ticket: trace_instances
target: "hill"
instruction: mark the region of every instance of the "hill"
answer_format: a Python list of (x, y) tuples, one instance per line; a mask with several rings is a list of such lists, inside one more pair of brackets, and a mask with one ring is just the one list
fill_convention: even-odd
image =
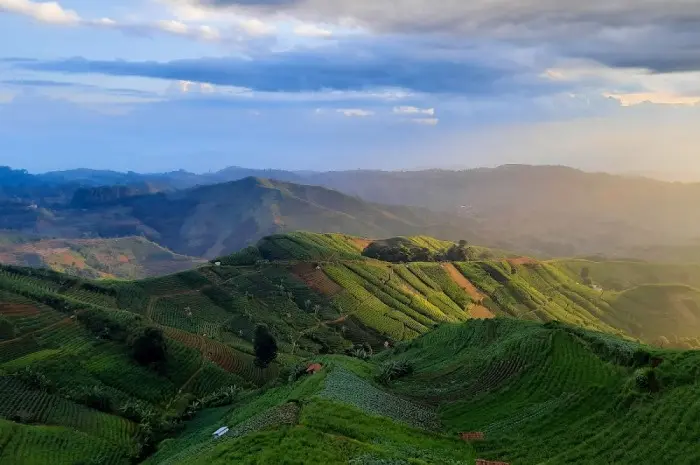
[[(497, 319), (445, 326), (366, 361), (339, 356), (316, 356), (307, 360), (323, 365), (318, 374), (293, 376), (283, 385), (244, 399), (231, 408), (211, 411), (196, 417), (194, 424), (174, 440), (163, 445), (147, 464), (213, 464), (236, 463), (375, 464), (379, 463), (474, 464), (475, 458), (526, 465), (573, 463), (582, 465), (606, 463), (641, 465), (670, 462), (692, 465), (700, 458), (700, 450), (695, 445), (699, 409), (698, 352), (660, 351), (569, 326)], [(209, 434), (221, 425), (230, 425), (230, 433), (213, 442)], [(462, 432), (474, 432), (470, 441), (459, 439)]]
[[(551, 262), (494, 254), (487, 260), (390, 263), (365, 256), (373, 241), (337, 234), (292, 233), (267, 237), (245, 250), (191, 271), (138, 281), (90, 281), (47, 270), (2, 266), (0, 272), (0, 437), (5, 445), (0, 463), (40, 463), (72, 464), (99, 459), (98, 463), (119, 464), (148, 458), (148, 463), (377, 463), (378, 459), (421, 464), (472, 463), (475, 457), (527, 464), (595, 463), (595, 455), (613, 459), (613, 463), (656, 464), (661, 456), (691, 465), (698, 455), (681, 454), (696, 437), (698, 353), (646, 347), (637, 342), (699, 331), (693, 311), (679, 312), (679, 302), (695, 298), (691, 288), (676, 286), (671, 300), (646, 304), (645, 284), (604, 297)], [(254, 333), (263, 324), (277, 340), (281, 356), (264, 370), (255, 364)], [(380, 240), (380, 244), (423, 244), (435, 260), (455, 245), (421, 237)], [(456, 436), (459, 431), (485, 431), (485, 442), (469, 445)], [(222, 425), (232, 428), (219, 443), (212, 442), (211, 434)], [(320, 362), (324, 368), (314, 376), (302, 376), (309, 362)]]
[(461, 239), (464, 234), (472, 241), (479, 237), (470, 232), (471, 220), (453, 218), (423, 209), (373, 204), (325, 188), (286, 183), (256, 178), (247, 178), (240, 181), (201, 187), (181, 191), (139, 195), (128, 189), (94, 189), (87, 192), (78, 191), (72, 205), (49, 208), (20, 208), (7, 211), (3, 218), (4, 228), (15, 231), (62, 238), (105, 237), (143, 236), (180, 254), (211, 258), (238, 250), (269, 234), (303, 229), (321, 232), (337, 232), (374, 237), (386, 237), (401, 234), (426, 234), (451, 239)]
[(79, 277), (95, 279), (140, 279), (152, 276), (165, 275), (183, 271), (204, 263), (201, 259), (179, 255), (141, 237), (131, 237), (111, 239), (46, 239), (9, 236), (0, 237), (0, 263), (24, 266), (45, 267)]

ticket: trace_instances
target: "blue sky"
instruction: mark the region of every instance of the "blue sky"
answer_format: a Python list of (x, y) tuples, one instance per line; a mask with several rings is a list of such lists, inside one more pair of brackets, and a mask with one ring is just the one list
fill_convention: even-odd
[(119, 2), (0, 0), (0, 164), (40, 171), (81, 167), (143, 171), (185, 169), (201, 172), (236, 165), (252, 167), (323, 170), (364, 168), (403, 169), (434, 167), (460, 168), (514, 163), (560, 163), (592, 170), (679, 173), (693, 177), (700, 172), (700, 3), (694, 0), (590, 0), (586, 2), (538, 0), (181, 0), (124, 0)]

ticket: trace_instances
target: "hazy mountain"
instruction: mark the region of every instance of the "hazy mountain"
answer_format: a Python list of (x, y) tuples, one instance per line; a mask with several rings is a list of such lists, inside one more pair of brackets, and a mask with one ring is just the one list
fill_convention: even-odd
[(238, 181), (200, 187), (185, 190), (144, 195), (135, 195), (120, 188), (106, 193), (100, 188), (97, 196), (84, 196), (80, 192), (70, 206), (58, 208), (23, 208), (7, 209), (0, 222), (1, 228), (48, 236), (68, 238), (85, 237), (116, 237), (142, 235), (176, 252), (193, 256), (212, 257), (235, 251), (269, 234), (297, 230), (309, 230), (319, 232), (338, 232), (375, 237), (402, 235), (427, 234), (449, 239), (485, 240), (476, 234), (477, 226), (472, 220), (434, 212), (419, 208), (374, 204), (326, 188), (253, 178)]
[[(488, 238), (487, 245), (550, 256), (601, 254), (646, 258), (644, 251), (652, 247), (682, 247), (696, 243), (700, 235), (700, 213), (694, 207), (700, 199), (700, 184), (670, 183), (647, 178), (583, 172), (572, 168), (553, 166), (508, 165), (496, 168), (483, 168), (459, 171), (433, 170), (398, 172), (360, 170), (336, 172), (293, 172), (277, 170), (255, 170), (233, 167), (217, 172), (198, 175), (182, 171), (158, 174), (94, 172), (94, 178), (87, 169), (41, 175), (39, 179), (88, 183), (88, 177), (95, 183), (110, 181), (122, 185), (151, 185), (156, 190), (171, 190), (191, 186), (234, 181), (252, 175), (292, 182), (324, 186), (370, 202), (418, 207), (448, 213), (440, 218), (433, 217), (436, 223), (450, 222), (461, 225), (468, 218), (470, 227), (464, 231)], [(30, 222), (36, 220), (37, 211), (23, 212)], [(436, 227), (430, 232), (445, 238), (445, 232)], [(353, 232), (364, 234), (373, 232), (355, 228)], [(390, 233), (410, 234), (416, 231), (395, 231)], [(24, 208), (13, 203), (12, 209)], [(660, 259), (656, 253), (649, 257)], [(174, 194), (169, 199), (182, 197)]]

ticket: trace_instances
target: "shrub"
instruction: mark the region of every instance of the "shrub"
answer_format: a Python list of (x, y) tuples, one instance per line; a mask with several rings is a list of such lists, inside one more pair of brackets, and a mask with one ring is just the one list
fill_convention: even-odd
[(104, 412), (109, 413), (113, 412), (113, 405), (112, 400), (108, 393), (100, 386), (93, 386), (92, 388), (86, 389), (79, 398), (78, 400), (88, 407)]
[(28, 366), (12, 374), (15, 376), (31, 388), (34, 389), (46, 392), (52, 392), (54, 387), (52, 382), (42, 373), (35, 370)]
[(412, 364), (406, 360), (399, 360), (395, 361), (384, 362), (379, 368), (377, 375), (377, 380), (385, 384), (392, 381), (412, 374), (414, 370)]
[(658, 392), (660, 390), (660, 386), (656, 376), (655, 370), (651, 368), (643, 368), (635, 371), (634, 377), (635, 385), (640, 391), (654, 393)]
[(291, 369), (291, 371), (288, 377), (288, 382), (293, 383), (306, 374), (307, 368), (306, 364), (295, 364)]

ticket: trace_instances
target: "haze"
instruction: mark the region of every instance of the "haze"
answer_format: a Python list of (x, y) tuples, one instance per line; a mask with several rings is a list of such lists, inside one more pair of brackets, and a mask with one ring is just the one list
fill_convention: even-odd
[(237, 165), (261, 168), (332, 170), (361, 168), (474, 167), (507, 163), (564, 164), (585, 169), (650, 175), (667, 179), (699, 180), (697, 121), (700, 116), (700, 3), (682, 0), (634, 2), (630, 0), (577, 2), (518, 1), (337, 0), (126, 0), (121, 2), (0, 0), (0, 163), (37, 172), (81, 167), (141, 171), (189, 170), (199, 172)]

